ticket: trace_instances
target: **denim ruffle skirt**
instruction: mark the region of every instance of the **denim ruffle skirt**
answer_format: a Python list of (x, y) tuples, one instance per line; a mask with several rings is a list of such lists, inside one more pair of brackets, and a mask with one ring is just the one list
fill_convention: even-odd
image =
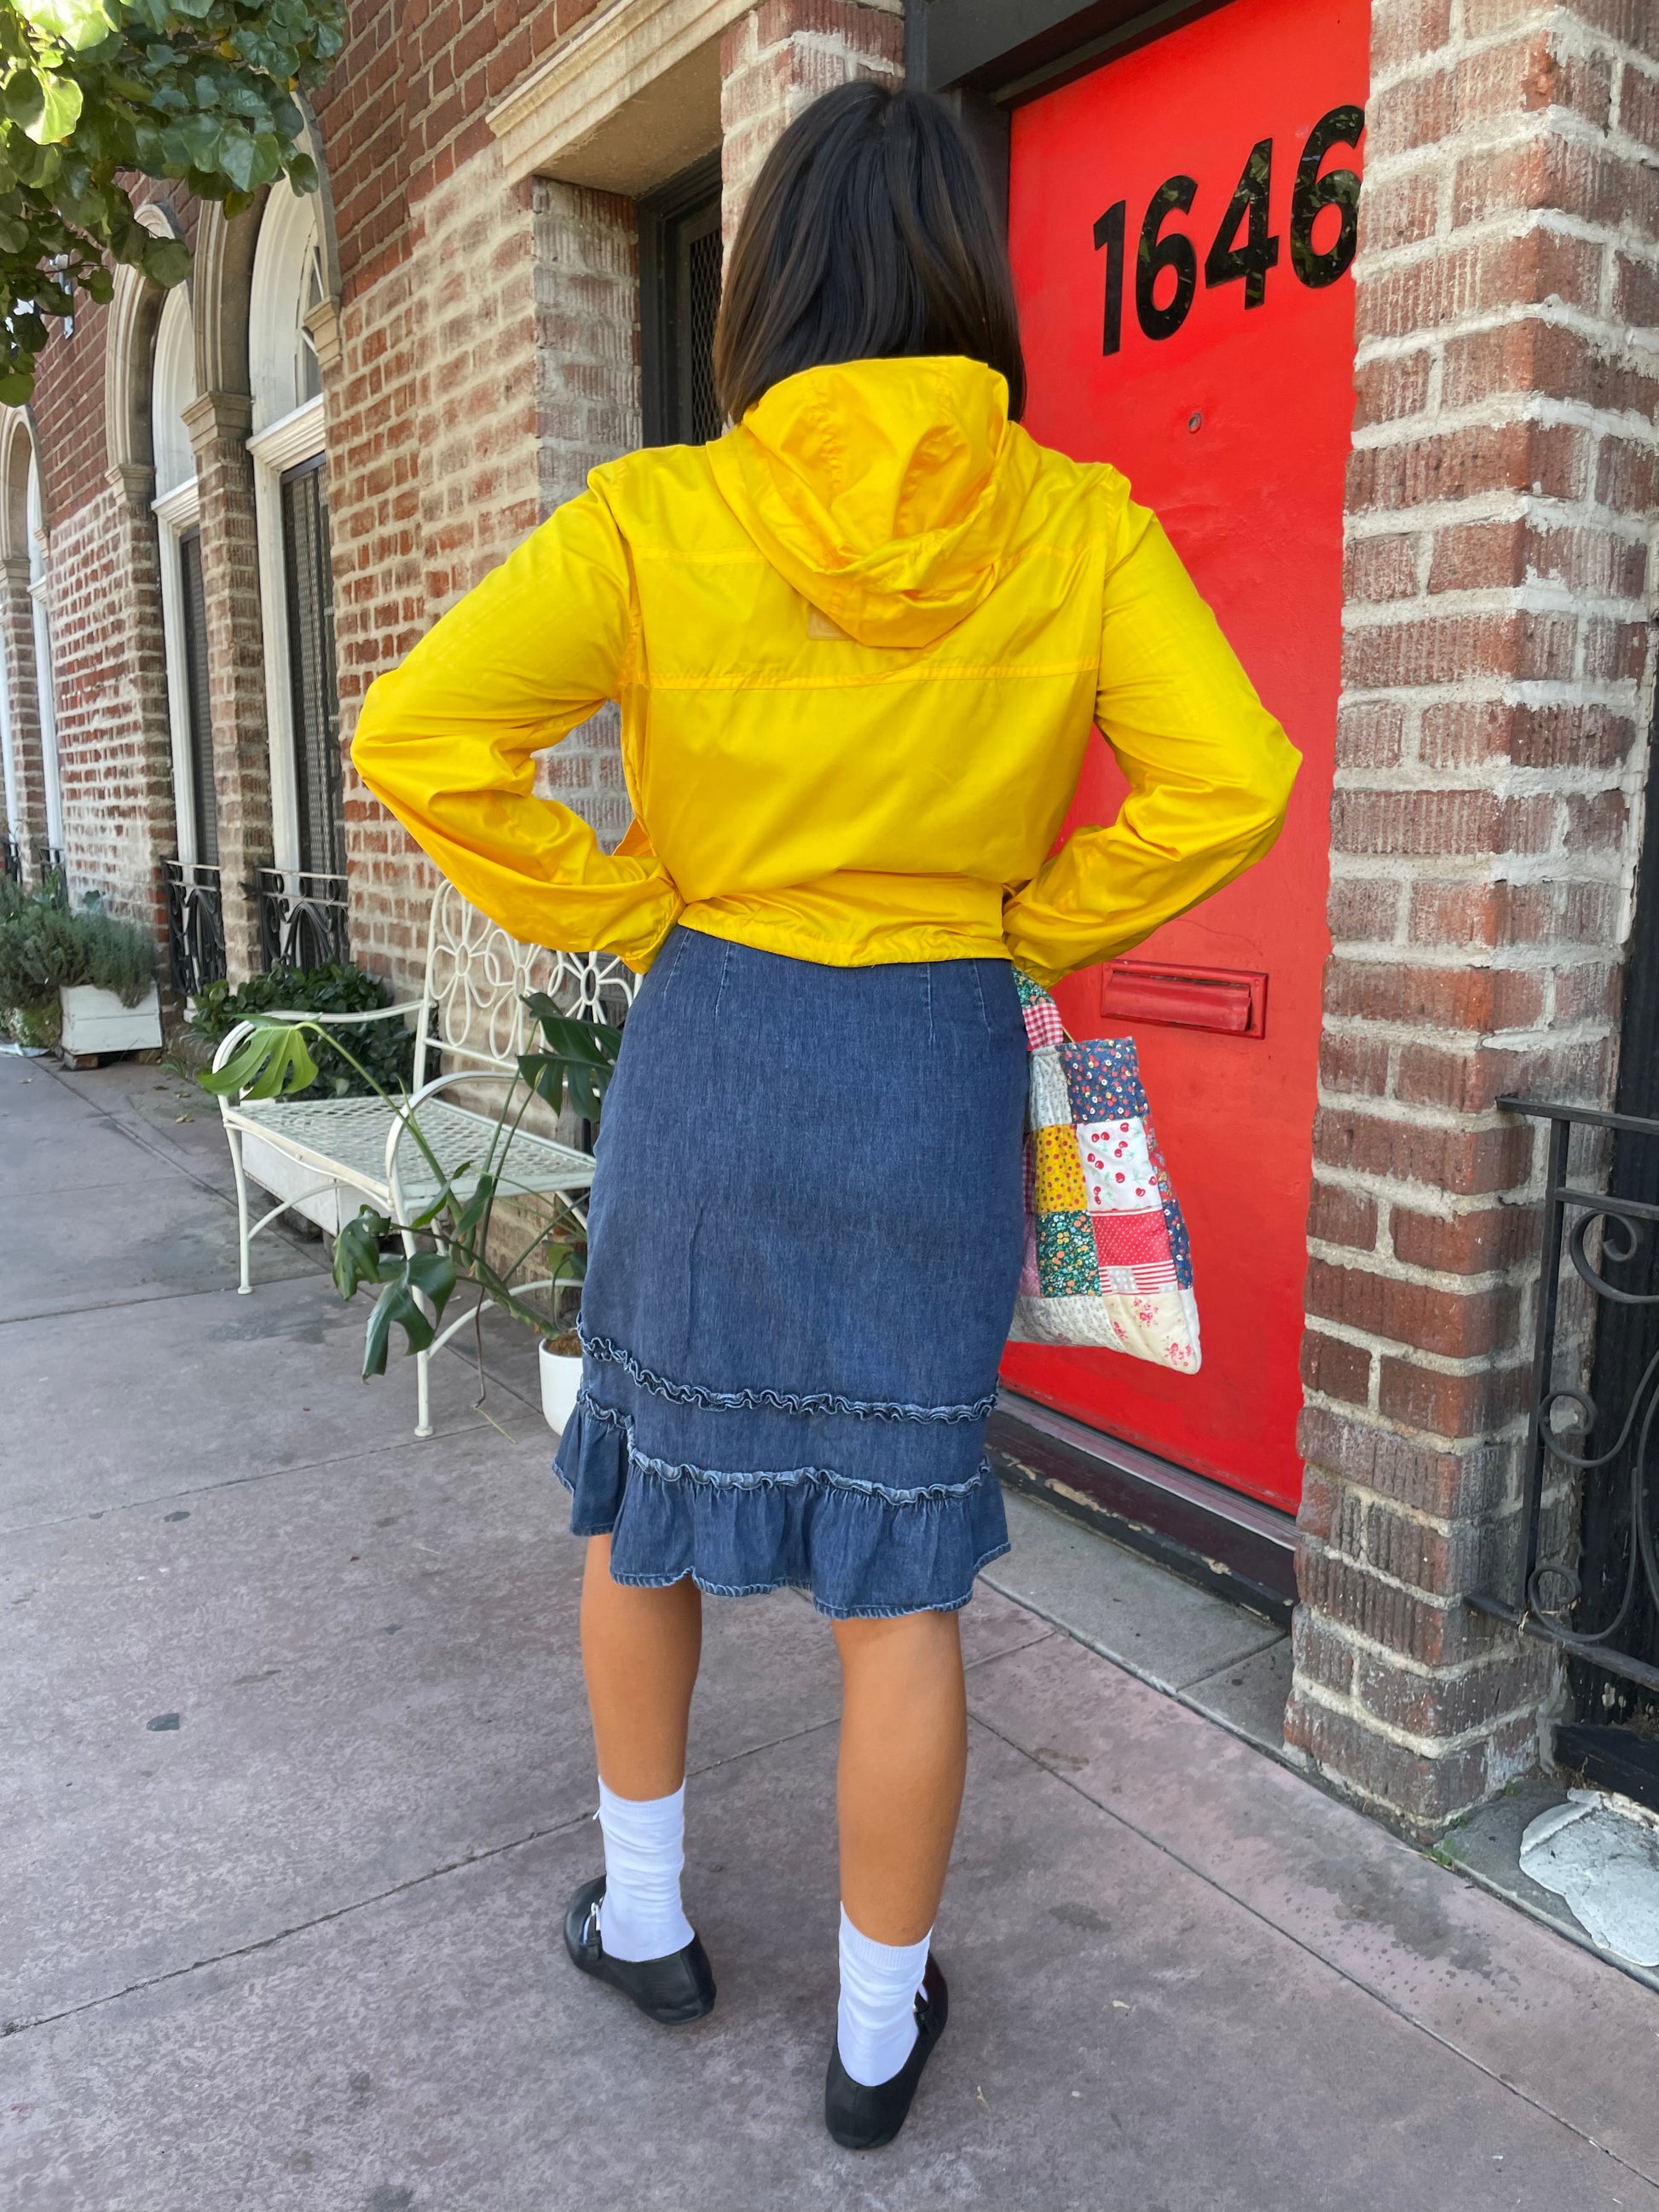
[(1003, 1502), (983, 1444), (1022, 1261), (1026, 1038), (1011, 967), (986, 959), (836, 968), (758, 951), (679, 927), (657, 957), (629, 1016), (597, 1149), (582, 1317), (583, 1384), (555, 1465), (573, 1498), (573, 1532), (611, 1534), (611, 1574), (623, 1584), (665, 1587), (690, 1576), (707, 1592), (735, 1596), (794, 1585), (830, 1618), (884, 1617), (966, 1604), (978, 1569), (1008, 1549)]

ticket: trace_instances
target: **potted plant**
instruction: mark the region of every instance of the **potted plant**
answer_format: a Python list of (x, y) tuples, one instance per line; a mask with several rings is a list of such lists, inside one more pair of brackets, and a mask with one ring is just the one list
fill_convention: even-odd
[(57, 1043), (61, 1024), (60, 986), (73, 973), (76, 956), (70, 938), (70, 917), (48, 896), (26, 894), (7, 879), (0, 879), (0, 1024), (24, 1051), (41, 1051)]
[[(501, 1200), (514, 1194), (509, 1166), (512, 1143), (533, 1097), (558, 1112), (566, 1101), (589, 1122), (598, 1122), (620, 1043), (619, 1027), (565, 1015), (546, 994), (534, 994), (523, 1001), (541, 1028), (545, 1049), (518, 1056), (524, 1091), (515, 1111), (497, 1124), (483, 1158), (447, 1171), (426, 1137), (404, 1085), (390, 1091), (343, 1041), (342, 1030), (322, 1030), (316, 1020), (284, 1014), (253, 1014), (254, 1031), (222, 1069), (198, 1075), (205, 1090), (259, 1099), (302, 1095), (319, 1078), (312, 1041), (325, 1045), (350, 1066), (362, 1086), (398, 1109), (439, 1189), (414, 1221), (400, 1224), (367, 1204), (338, 1230), (332, 1273), (340, 1297), (349, 1300), (365, 1284), (380, 1286), (366, 1326), (363, 1379), (384, 1374), (393, 1327), (403, 1330), (407, 1353), (430, 1347), (457, 1287), (464, 1284), (477, 1290), (477, 1313), (488, 1301), (536, 1332), (543, 1410), (550, 1426), (561, 1431), (574, 1405), (580, 1372), (580, 1338), (559, 1308), (560, 1294), (584, 1279), (587, 1243), (585, 1213), (559, 1192), (537, 1194), (554, 1210), (527, 1243), (503, 1261), (493, 1238)], [(527, 1284), (520, 1276), (539, 1251), (550, 1271)], [(424, 1240), (412, 1254), (403, 1244), (405, 1235)]]
[(66, 1056), (161, 1047), (162, 1040), (157, 994), (154, 981), (154, 949), (144, 932), (106, 915), (94, 899), (79, 913), (70, 914), (50, 895), (24, 895), (9, 885), (0, 904), (0, 1012), (13, 1038), (26, 1048), (38, 1049), (59, 1042)]
[(143, 930), (106, 915), (97, 900), (89, 900), (81, 912), (68, 918), (74, 951), (71, 974), (59, 984), (62, 1048), (66, 1056), (159, 1048), (163, 1042), (153, 943)]
[(583, 1363), (580, 1335), (573, 1325), (539, 1340), (538, 1368), (542, 1410), (551, 1431), (559, 1435), (574, 1411), (581, 1381)]

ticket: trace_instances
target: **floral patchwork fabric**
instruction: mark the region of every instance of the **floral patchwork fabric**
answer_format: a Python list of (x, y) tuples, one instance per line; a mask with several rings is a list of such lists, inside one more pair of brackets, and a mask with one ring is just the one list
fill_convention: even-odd
[(1200, 1334), (1188, 1240), (1172, 1183), (1157, 1142), (1132, 1039), (1071, 1041), (1049, 995), (1022, 975), (1017, 976), (1031, 1056), (1026, 1149), (1026, 1250), (1012, 1335), (1017, 1340), (1115, 1349), (1177, 1371), (1194, 1373), (1200, 1364)]

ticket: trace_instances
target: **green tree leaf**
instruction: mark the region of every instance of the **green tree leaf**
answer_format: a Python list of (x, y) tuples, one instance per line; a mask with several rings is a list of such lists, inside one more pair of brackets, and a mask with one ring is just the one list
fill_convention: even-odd
[(287, 175), (297, 191), (316, 189), (315, 169), (301, 146), (301, 108), (295, 95), (317, 85), (343, 41), (343, 0), (0, 0), (0, 401), (13, 404), (30, 396), (33, 369), (55, 319), (72, 313), (79, 296), (107, 301), (112, 295), (112, 264), (129, 262), (161, 285), (179, 283), (186, 269), (176, 242), (135, 236), (134, 175), (176, 179), (234, 215), (262, 188)]
[(18, 15), (39, 31), (77, 52), (97, 44), (115, 28), (115, 22), (102, 0), (11, 0)]
[(157, 237), (145, 230), (141, 251), (143, 272), (150, 280), (164, 289), (172, 289), (188, 276), (191, 266), (191, 251), (180, 240)]
[(27, 128), (29, 136), (42, 145), (54, 144), (69, 137), (82, 113), (83, 96), (81, 86), (65, 75), (55, 73), (40, 76), (43, 96), (41, 113)]
[(42, 114), (44, 104), (44, 87), (41, 77), (33, 67), (13, 68), (5, 80), (4, 100), (8, 116), (27, 128)]

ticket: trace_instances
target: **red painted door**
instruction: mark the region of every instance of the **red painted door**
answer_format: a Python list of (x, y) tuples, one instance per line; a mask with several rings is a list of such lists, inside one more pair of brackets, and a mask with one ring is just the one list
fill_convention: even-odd
[[(1190, 1228), (1204, 1348), (1201, 1374), (1179, 1377), (1111, 1352), (1010, 1346), (1004, 1371), (1013, 1389), (1273, 1504), (1294, 1510), (1301, 1480), (1294, 1439), (1317, 1056), (1340, 620), (1342, 495), (1353, 403), (1352, 258), (1370, 14), (1363, 0), (1234, 0), (1228, 5), (1018, 109), (1013, 117), (1009, 223), (1031, 389), (1025, 423), (1042, 441), (1123, 469), (1138, 498), (1158, 512), (1256, 684), (1305, 757), (1283, 838), (1261, 866), (1117, 964), (1077, 976), (1057, 994), (1073, 1035), (1134, 1034), (1159, 1134)], [(1109, 819), (1124, 788), (1104, 744), (1091, 751), (1072, 820)]]

